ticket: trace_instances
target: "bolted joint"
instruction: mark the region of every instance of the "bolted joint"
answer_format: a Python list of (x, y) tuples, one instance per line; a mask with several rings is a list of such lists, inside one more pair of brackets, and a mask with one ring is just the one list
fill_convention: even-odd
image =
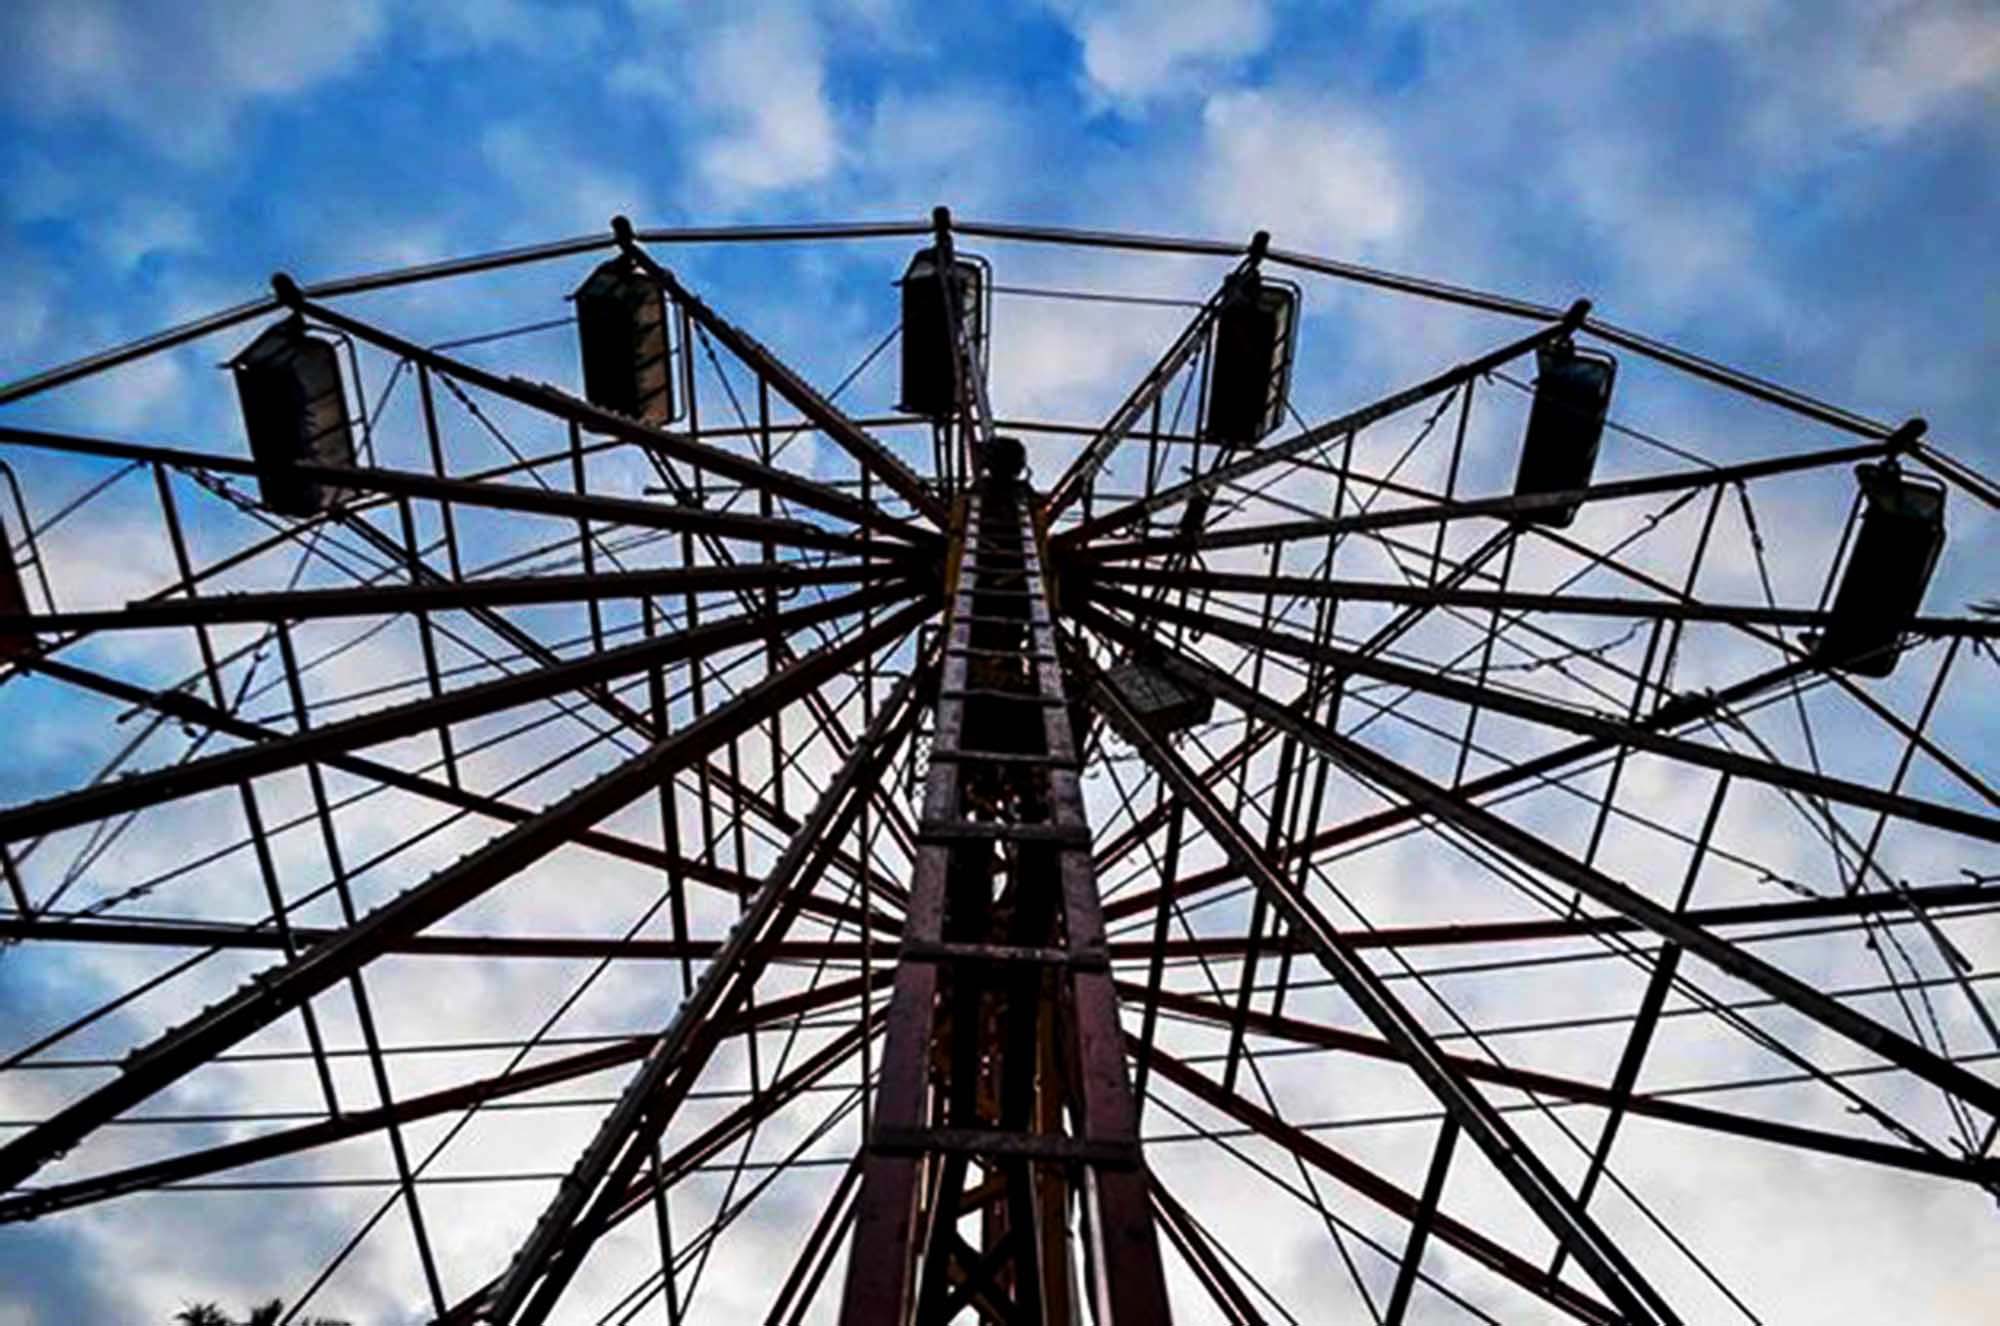
[(941, 267), (947, 270), (954, 257), (953, 223), (951, 211), (947, 206), (939, 205), (933, 209), (932, 216), (934, 247)]
[(1927, 433), (1928, 423), (1926, 419), (1920, 416), (1913, 416), (1895, 429), (1884, 440), (1884, 445), (1892, 455), (1912, 450)]

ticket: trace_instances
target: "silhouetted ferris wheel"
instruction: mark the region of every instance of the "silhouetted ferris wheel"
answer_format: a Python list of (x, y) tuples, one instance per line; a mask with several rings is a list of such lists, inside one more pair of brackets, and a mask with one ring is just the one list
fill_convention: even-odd
[[(635, 230), (319, 284), (281, 276), (272, 295), (1, 390), (8, 558), (0, 564), (0, 719), (16, 746), (0, 812), (8, 1021), (0, 1219), (173, 1230), (192, 1262), (227, 1262), (248, 1228), (292, 1228), (292, 1312), (392, 1309), (444, 1321), (1759, 1321), (1740, 1283), (1772, 1212), (1687, 1215), (1694, 1187), (1745, 1158), (1790, 1236), (1867, 1217), (1875, 1181), (1920, 1185), (1969, 1223), (1999, 1190), (1995, 795), (1986, 777), (1997, 622), (1967, 607), (1997, 500), (1993, 484), (1926, 441), (1568, 309), (1471, 291), (1273, 247), (958, 221)], [(1090, 417), (1043, 417), (1008, 340), (1009, 310), (1165, 346), (1117, 402)], [(70, 422), (117, 403), (136, 364), (206, 354), (232, 377), (182, 437), (129, 412), (118, 439)], [(835, 280), (761, 343), (691, 273), (750, 271), (770, 290)], [(1423, 338), (1378, 336), (1380, 307), (1442, 310), (1488, 348), (1405, 386)], [(1121, 391), (1108, 347), (1080, 375)]]

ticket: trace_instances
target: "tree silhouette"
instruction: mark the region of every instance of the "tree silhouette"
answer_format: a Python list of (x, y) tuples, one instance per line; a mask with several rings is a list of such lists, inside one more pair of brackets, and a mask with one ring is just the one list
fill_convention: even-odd
[[(228, 1316), (214, 1303), (188, 1303), (172, 1318), (176, 1326), (278, 1326), (283, 1314), (282, 1299), (274, 1298), (268, 1302), (251, 1308), (241, 1323)], [(301, 1318), (296, 1326), (351, 1326), (347, 1321), (321, 1317)]]

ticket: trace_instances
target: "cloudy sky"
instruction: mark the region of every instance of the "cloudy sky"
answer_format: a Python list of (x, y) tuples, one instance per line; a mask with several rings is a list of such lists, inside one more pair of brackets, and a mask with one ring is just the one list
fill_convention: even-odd
[[(1225, 237), (1269, 229), (1277, 245), (1560, 304), (1588, 294), (1602, 316), (1889, 422), (1923, 414), (1943, 450), (1994, 471), (2000, 274), (2000, 14), (1977, 0), (1485, 5), (1460, 0), (967, 3), (399, 3), (15, 1), (0, 16), (0, 378), (11, 379), (261, 293), (273, 269), (313, 280), (602, 230), (615, 212), (648, 226), (920, 218), (941, 202), (963, 217)], [(1631, 1162), (1685, 1233), (1730, 1219), (1725, 1247), (1704, 1245), (1765, 1321), (1878, 1320), (1916, 1303), (1911, 1320), (1976, 1321), (2000, 1259), (1989, 1201), (1736, 1145), (1694, 1158), (1647, 1133)], [(135, 1198), (135, 1216), (0, 1227), (0, 1326), (161, 1321), (183, 1297), (293, 1296), (379, 1197), (316, 1194), (256, 1216)], [(895, 250), (687, 251), (682, 271), (823, 383), (837, 380), (891, 327)], [(1022, 301), (1002, 302), (993, 374), (1002, 413), (1100, 419), (1186, 313)], [(1382, 295), (1310, 285), (1300, 409), (1312, 419), (1518, 332), (1518, 324), (1417, 310)], [(8, 420), (237, 453), (243, 444), (216, 363), (236, 347), (237, 332), (10, 411)], [(1842, 440), (1684, 390), (1639, 368), (1629, 379), (1630, 422), (1722, 461)], [(8, 1053), (165, 963), (161, 954), (63, 957), (0, 953)], [(159, 585), (162, 565), (131, 551), (156, 520), (129, 483), (62, 535), (67, 603), (114, 603)], [(9, 804), (77, 784), (123, 741), (111, 709), (38, 714), (15, 686), (4, 718), (33, 736), (0, 787)], [(474, 303), (425, 290), (369, 307), (427, 341), (560, 314), (567, 274), (494, 283)], [(1199, 297), (1216, 267), (994, 246), (1000, 279)], [(409, 1253), (369, 1245), (324, 1305), (367, 1322), (421, 1319)], [(1308, 1218), (1256, 1263), (1275, 1287), (1368, 1320)], [(782, 1194), (706, 1293), (726, 1320), (731, 1282), (794, 1244), (826, 1189)], [(1990, 590), (1993, 530), (1966, 510), (1931, 609), (1947, 612)], [(1831, 545), (1843, 509), (1804, 489), (1763, 507), (1772, 544)], [(109, 473), (24, 451), (7, 454), (41, 515)], [(520, 1225), (442, 1191), (468, 1264), (497, 1266)], [(1178, 1161), (1177, 1189), (1258, 1194), (1231, 1160)], [(1356, 1136), (1356, 1150), (1420, 1182), (1429, 1135), (1380, 1140)], [(175, 1210), (226, 1225), (233, 1256), (187, 1262)], [(85, 1047), (114, 1053), (175, 1020), (169, 1009), (98, 1028)], [(1821, 551), (1776, 570), (1779, 602), (1811, 602), (1827, 563)], [(544, 931), (567, 921), (557, 899), (535, 894), (488, 920)], [(1551, 984), (1530, 994), (1484, 990), (1499, 1022), (1561, 1006)], [(1945, 703), (1973, 751), (2000, 723), (1974, 693)], [(527, 1028), (552, 983), (500, 990), (465, 979)], [(1914, 842), (1908, 878), (1929, 882), (1980, 862)], [(1676, 1264), (1663, 1280), (1696, 1296), (1689, 1320), (1731, 1320), (1698, 1275)], [(1601, 1076), (1612, 1041), (1551, 1050), (1546, 1064)], [(1291, 1081), (1299, 1117), (1356, 1103), (1323, 1082)], [(1742, 529), (1742, 561), (1718, 567), (1724, 599), (1759, 593)], [(0, 1087), (10, 1118), (47, 1108), (49, 1082)], [(1657, 800), (1698, 823), (1707, 786), (1661, 785)], [(489, 1155), (533, 1153), (539, 1137), (510, 1124), (487, 1137)], [(164, 679), (184, 661), (99, 653), (96, 661)], [(178, 914), (242, 915), (220, 880)], [(124, 846), (106, 868), (164, 870), (171, 854)], [(1813, 970), (1861, 985), (1880, 969), (1851, 955)], [(636, 994), (621, 986), (595, 1025), (628, 1027)], [(311, 1108), (311, 1090), (259, 1082), (258, 1100)], [(383, 637), (357, 657), (403, 668), (410, 645)], [(399, 1031), (466, 1036), (472, 1022), (414, 1018)], [(1763, 1060), (1703, 1060), (1691, 1044), (1689, 1070), (1756, 1072)], [(220, 516), (202, 517), (212, 552), (246, 536)], [(1418, 1298), (1417, 1320), (1467, 1320), (1443, 1297)], [(190, 1009), (234, 985), (246, 962), (185, 996)], [(1370, 1077), (1370, 1110), (1420, 1104)], [(581, 1122), (566, 1124), (539, 1168), (564, 1165)], [(447, 861), (475, 841), (445, 834), (419, 859)], [(1467, 1207), (1520, 1218), (1471, 1179)], [(349, 1153), (345, 1173), (381, 1172), (380, 1150)], [(1812, 872), (1803, 848), (1770, 842), (1770, 857)], [(471, 1060), (398, 1082), (458, 1081)], [(1808, 1237), (1799, 1230), (1836, 1199), (1842, 1214)], [(520, 353), (560, 362), (567, 345), (531, 342)], [(115, 877), (91, 877), (78, 898), (117, 893)], [(1838, 1104), (1796, 1107), (1837, 1127)], [(1934, 769), (1912, 785), (1950, 797)], [(1392, 1241), (1400, 1225), (1354, 1217)], [(1376, 859), (1371, 880), (1410, 863)]]

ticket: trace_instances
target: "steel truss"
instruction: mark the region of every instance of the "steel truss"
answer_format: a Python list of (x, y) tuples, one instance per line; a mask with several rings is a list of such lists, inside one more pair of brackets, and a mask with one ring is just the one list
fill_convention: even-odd
[[(1770, 491), (1823, 497), (1853, 464), (1922, 467), (1950, 485), (1956, 521), (1991, 521), (1995, 484), (1930, 444), (1921, 420), (1892, 428), (1568, 309), (1248, 244), (957, 221), (942, 209), (925, 222), (671, 230), (635, 229), (340, 281), (274, 280), (272, 295), (0, 389), (0, 442), (28, 480), (8, 549), (37, 592), (0, 615), (0, 700), (18, 730), (49, 715), (80, 734), (0, 808), (4, 962), (108, 958), (48, 1025), (22, 1025), (0, 1064), (0, 1224), (91, 1210), (144, 1222), (189, 1203), (347, 1182), (324, 1165), (385, 1154), (384, 1201), (289, 1302), (417, 1292), (439, 1322), (700, 1319), (1149, 1323), (1544, 1313), (1589, 1322), (1757, 1319), (1700, 1228), (1675, 1229), (1645, 1195), (1671, 1149), (1746, 1145), (1987, 1195), (2000, 1193), (1991, 917), (2000, 907), (2000, 804), (1962, 730), (2000, 623), (1938, 603), (1897, 623), (1893, 682), (1819, 656), (1845, 548), (1767, 545), (1756, 502)], [(270, 464), (224, 449), (51, 430), (36, 398), (274, 315), (340, 339), (361, 456), (288, 471), (343, 495), (315, 516), (278, 517), (255, 492)], [(937, 419), (850, 408), (811, 380), (660, 259), (687, 244), (839, 244), (890, 239), (932, 247), (956, 412)], [(948, 272), (969, 241), (1212, 262), (1178, 329), (1102, 421), (1005, 418)], [(1322, 407), (1250, 445), (1217, 445), (1203, 426), (1226, 311), (1278, 270), (1530, 323), (1464, 363)], [(1655, 466), (1628, 450), (1579, 488), (1496, 492), (1515, 365), (1581, 338), (1838, 436), (1780, 455)], [(360, 305), (419, 285), (609, 257), (663, 298), (678, 415), (650, 423), (485, 362), (491, 344), (550, 324), (431, 344)], [(102, 529), (157, 529), (151, 593), (109, 605), (71, 557)], [(1288, 1272), (1259, 1237), (1280, 1193), (1334, 1257)], [(1817, 603), (1779, 601), (1769, 559), (1797, 561), (1825, 574)], [(1425, 1144), (1388, 1163), (1344, 1134), (1422, 1125)], [(477, 1144), (509, 1168), (466, 1176), (433, 1167)], [(1510, 993), (1541, 979), (1561, 1002), (1500, 1019)], [(452, 1194), (476, 1182), (524, 1196), (468, 1208)], [(1605, 1033), (1595, 1059), (1532, 1052)], [(510, 1124), (586, 1118), (530, 1144)], [(497, 1220), (511, 1259), (469, 1254)], [(370, 1236), (383, 1220), (408, 1227), (407, 1255)], [(178, 956), (145, 977), (130, 959), (155, 948)]]

